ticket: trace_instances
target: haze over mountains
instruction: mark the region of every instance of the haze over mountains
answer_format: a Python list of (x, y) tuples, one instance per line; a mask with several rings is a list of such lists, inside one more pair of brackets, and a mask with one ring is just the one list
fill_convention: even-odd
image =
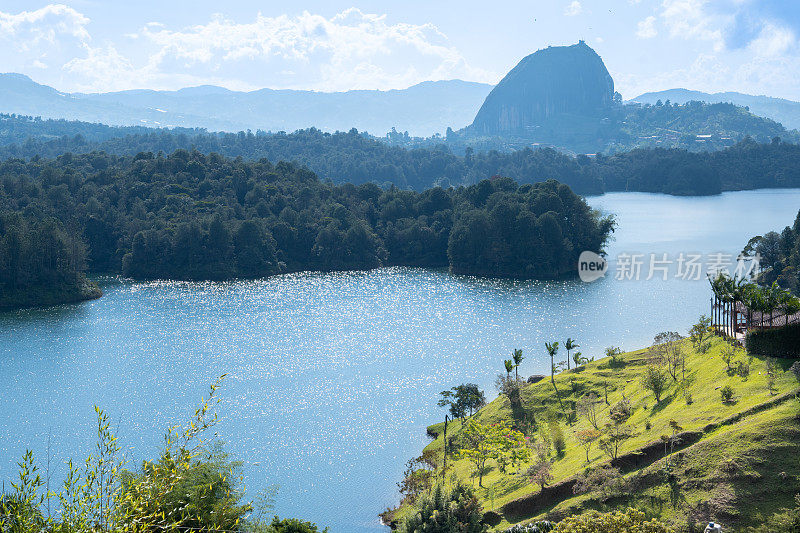
[(709, 93), (679, 88), (655, 92), (645, 93), (629, 101), (634, 102), (656, 104), (658, 100), (683, 104), (689, 101), (701, 101), (709, 103), (721, 103), (726, 102), (741, 106), (749, 107), (750, 111), (756, 115), (766, 117), (779, 122), (788, 129), (800, 129), (800, 102), (760, 95), (758, 96), (734, 92)]
[[(776, 137), (800, 143), (800, 134), (780, 124), (800, 125), (800, 103), (733, 93), (708, 94), (679, 90), (645, 94), (626, 104), (614, 89), (614, 82), (600, 56), (582, 40), (575, 45), (547, 47), (524, 58), (495, 86), (456, 80), (420, 83), (404, 90), (325, 92), (263, 89), (250, 92), (238, 92), (215, 86), (201, 86), (172, 91), (136, 90), (108, 93), (63, 93), (18, 74), (0, 74), (0, 112), (126, 126), (204, 128), (211, 131), (293, 131), (313, 127), (326, 132), (358, 130), (408, 148), (445, 144), (461, 154), (467, 149), (508, 151), (533, 146), (550, 146), (571, 154), (626, 151), (638, 147), (684, 148), (693, 151), (718, 150), (750, 137), (764, 143)], [(21, 142), (20, 129), (5, 136), (12, 142)], [(103, 139), (132, 131), (103, 132)], [(24, 124), (25, 133), (38, 129), (39, 125)], [(42, 132), (40, 139), (53, 138), (54, 131)], [(658, 100), (671, 101), (671, 105), (657, 105)], [(735, 102), (703, 104), (697, 102)]]
[(491, 89), (492, 85), (456, 80), (424, 82), (402, 90), (376, 91), (364, 90), (328, 93), (311, 91), (262, 89), (250, 92), (240, 92), (214, 86), (192, 87), (174, 91), (136, 90), (107, 93), (62, 93), (53, 88), (39, 84), (22, 74), (0, 74), (0, 112), (103, 123), (111, 125), (165, 127), (199, 127), (214, 131), (262, 130), (291, 132), (299, 129), (313, 127), (327, 131), (357, 129), (381, 136), (395, 127), (399, 132), (408, 131), (411, 136), (428, 136), (444, 132), (448, 126), (463, 127), (471, 122), (484, 99)]

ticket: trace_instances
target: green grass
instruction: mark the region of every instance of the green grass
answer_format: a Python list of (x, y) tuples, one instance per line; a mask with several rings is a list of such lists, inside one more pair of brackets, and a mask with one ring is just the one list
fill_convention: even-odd
[[(634, 505), (680, 526), (693, 518), (699, 522), (716, 519), (734, 530), (757, 523), (760, 518), (780, 507), (791, 505), (795, 493), (800, 492), (800, 404), (793, 399), (780, 401), (797, 388), (797, 382), (784, 361), (774, 394), (768, 392), (765, 360), (740, 355), (739, 359), (750, 362), (751, 372), (747, 380), (729, 374), (719, 354), (724, 341), (713, 338), (711, 348), (704, 354), (696, 353), (686, 341), (688, 386), (684, 389), (670, 378), (670, 386), (657, 405), (652, 394), (642, 389), (639, 380), (647, 362), (647, 349), (622, 354), (623, 365), (613, 368), (607, 359), (588, 364), (585, 368), (560, 373), (555, 380), (567, 412), (578, 398), (591, 391), (601, 397), (601, 413), (597, 420), (601, 426), (608, 420), (608, 410), (603, 399), (603, 381), (609, 384), (608, 400), (611, 405), (625, 397), (630, 400), (634, 410), (629, 422), (634, 428), (634, 436), (623, 444), (620, 455), (632, 452), (671, 433), (670, 421), (674, 420), (686, 431), (702, 431), (702, 438), (693, 445), (676, 450), (673, 477), (669, 482), (665, 477), (661, 458), (625, 475), (637, 488), (632, 495), (604, 502), (594, 494), (568, 497), (532, 516), (504, 516), (503, 505), (514, 500), (537, 494), (540, 489), (516, 473), (524, 470), (528, 464), (503, 474), (491, 460), (478, 493), (486, 511), (495, 510), (503, 519), (495, 531), (501, 531), (513, 523), (546, 516), (557, 517), (594, 508), (605, 509), (624, 504)], [(609, 462), (609, 458), (594, 447), (587, 465), (584, 449), (576, 441), (575, 432), (591, 426), (582, 418), (570, 426), (560, 414), (562, 427), (567, 438), (567, 451), (563, 458), (552, 458), (553, 484), (579, 475), (587, 468)], [(549, 378), (523, 388), (522, 394), (524, 413), (534, 416), (540, 428), (547, 429), (547, 417), (562, 411)], [(481, 424), (514, 419), (509, 400), (502, 395), (474, 416)], [(466, 461), (448, 460), (448, 467), (461, 479), (477, 485), (474, 468)], [(443, 443), (440, 423), (429, 429), (439, 435), (425, 448), (441, 455)], [(719, 388), (730, 384), (735, 394), (732, 403), (722, 403)], [(462, 426), (458, 421), (448, 426), (448, 436), (456, 435)], [(404, 505), (395, 516), (401, 519), (410, 509)], [(489, 487), (494, 489), (494, 502), (489, 499)], [(692, 403), (687, 405), (685, 393), (691, 394)]]

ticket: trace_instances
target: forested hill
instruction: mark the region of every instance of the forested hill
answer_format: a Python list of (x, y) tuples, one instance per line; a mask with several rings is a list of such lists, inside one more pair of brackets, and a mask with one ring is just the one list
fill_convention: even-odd
[(19, 257), (35, 236), (29, 229), (48, 221), (76, 244), (69, 265), (81, 265), (85, 257), (90, 272), (118, 273), (135, 278), (205, 279), (254, 278), (291, 271), (368, 269), (389, 265), (449, 267), (456, 273), (529, 278), (557, 277), (577, 271), (577, 256), (584, 250), (601, 251), (614, 223), (602, 218), (565, 185), (553, 181), (521, 186), (507, 178), (480, 181), (477, 185), (452, 189), (433, 188), (420, 193), (393, 188), (383, 189), (372, 183), (335, 185), (320, 181), (310, 170), (288, 163), (273, 164), (264, 159), (253, 162), (179, 150), (168, 156), (145, 154), (122, 157), (99, 153), (62, 155), (58, 159), (8, 160), (0, 165), (0, 296), (35, 288), (36, 277), (19, 269), (25, 264)]
[[(586, 173), (570, 158), (551, 149), (508, 153), (493, 152), (474, 154), (470, 151), (465, 157), (456, 156), (444, 145), (415, 149), (392, 146), (354, 130), (329, 134), (316, 129), (300, 130), (290, 134), (219, 133), (161, 130), (131, 133), (125, 128), (115, 137), (98, 137), (107, 135), (107, 126), (75, 122), (79, 135), (54, 137), (51, 132), (62, 132), (60, 121), (39, 121), (40, 136), (33, 136), (33, 119), (0, 114), (0, 159), (45, 157), (53, 158), (65, 153), (85, 153), (98, 150), (117, 155), (134, 155), (144, 152), (169, 154), (179, 149), (196, 150), (206, 154), (213, 153), (250, 160), (291, 161), (307, 166), (321, 178), (340, 183), (374, 183), (421, 190), (438, 185), (468, 185), (496, 175), (509, 176), (522, 183), (538, 182), (551, 177), (567, 184), (581, 194), (601, 193), (602, 185), (596, 177)], [(25, 142), (19, 142), (19, 131), (32, 132)]]
[(106, 138), (108, 126), (77, 123), (82, 135), (51, 138), (51, 132), (63, 131), (64, 125), (57, 121), (41, 121), (38, 132), (48, 132), (49, 138), (30, 138), (21, 144), (12, 141), (19, 131), (36, 131), (27, 117), (0, 116), (0, 145), (0, 159), (17, 158), (56, 157), (64, 153), (87, 153), (95, 150), (117, 155), (172, 153), (179, 149), (194, 149), (205, 154), (216, 153), (245, 160), (293, 161), (308, 167), (322, 179), (340, 183), (392, 185), (405, 189), (423, 190), (433, 186), (469, 185), (494, 176), (510, 177), (520, 183), (533, 183), (555, 178), (580, 194), (595, 194), (610, 191), (639, 191), (686, 195), (715, 194), (721, 191), (773, 187), (800, 187), (800, 145), (778, 141), (759, 143), (747, 138), (724, 151), (692, 152), (679, 149), (647, 148), (610, 155), (571, 157), (550, 148), (526, 149), (510, 152), (474, 152), (468, 149), (463, 157), (444, 146), (410, 149), (389, 145), (354, 131), (330, 134), (313, 129), (287, 134), (212, 134), (204, 132), (157, 130)]

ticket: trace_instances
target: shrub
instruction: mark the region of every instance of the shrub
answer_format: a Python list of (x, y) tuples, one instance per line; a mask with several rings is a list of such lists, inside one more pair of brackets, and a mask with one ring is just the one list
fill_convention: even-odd
[(747, 333), (745, 340), (745, 345), (748, 353), (752, 355), (761, 355), (785, 358), (793, 358), (800, 357), (800, 324), (789, 324), (791, 325), (770, 329), (752, 330)]
[(732, 401), (734, 393), (730, 385), (726, 385), (720, 390), (721, 398), (724, 403), (728, 403)]
[(559, 522), (556, 529), (556, 533), (669, 533), (670, 529), (662, 523), (655, 520), (646, 521), (645, 513), (633, 508), (629, 508), (624, 511), (616, 511), (605, 513), (593, 510), (581, 515), (570, 516)]
[(770, 394), (774, 394), (776, 387), (776, 380), (779, 369), (778, 363), (776, 359), (772, 358), (767, 358), (765, 362), (766, 368), (766, 373), (767, 377), (766, 386)]
[(326, 528), (320, 532), (315, 524), (297, 519), (292, 518), (280, 520), (276, 515), (266, 532), (267, 533), (326, 533), (330, 530)]
[(609, 367), (616, 368), (624, 366), (624, 362), (621, 356), (622, 352), (621, 348), (613, 346), (606, 348), (605, 353), (606, 357), (610, 358), (609, 363)]
[(556, 420), (551, 420), (549, 423), (549, 428), (552, 445), (556, 453), (559, 458), (564, 457), (566, 449), (566, 440), (560, 423)]
[(526, 524), (517, 524), (505, 530), (505, 533), (548, 533), (554, 530), (555, 524), (549, 521), (538, 521), (538, 522)]
[(459, 483), (450, 490), (441, 484), (436, 485), (431, 492), (421, 495), (417, 502), (415, 512), (403, 522), (399, 530), (403, 533), (414, 533), (422, 531), (433, 533), (484, 533), (488, 530), (488, 526), (482, 524), (483, 512), (471, 486)]
[(748, 379), (750, 372), (750, 365), (743, 361), (739, 361), (734, 372), (745, 381)]
[(573, 489), (574, 494), (580, 494), (592, 492), (598, 492), (605, 499), (621, 493), (623, 488), (623, 478), (621, 472), (618, 468), (606, 465), (587, 470), (580, 476), (577, 479)]

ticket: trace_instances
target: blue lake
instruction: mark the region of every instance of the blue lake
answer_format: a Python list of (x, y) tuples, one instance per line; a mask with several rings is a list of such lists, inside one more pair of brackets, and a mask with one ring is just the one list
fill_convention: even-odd
[(524, 349), (523, 375), (547, 372), (545, 341), (577, 338), (584, 355), (599, 356), (609, 344), (632, 349), (647, 345), (662, 330), (686, 331), (700, 313), (708, 313), (710, 292), (705, 280), (615, 280), (615, 258), (620, 254), (738, 253), (751, 236), (792, 224), (800, 206), (800, 190), (733, 192), (714, 197), (684, 198), (635, 193), (616, 193), (588, 199), (593, 206), (616, 214), (620, 227), (608, 248), (612, 271), (594, 284), (573, 280), (542, 282), (503, 281), (453, 276), (445, 272), (400, 268), (350, 273), (285, 275), (264, 280), (211, 283), (101, 281), (106, 295), (96, 301), (47, 309), (0, 314), (0, 480), (11, 481), (24, 450), (32, 447), (43, 466), (49, 438), (54, 479), (58, 478), (68, 457), (80, 461), (92, 450), (95, 403), (109, 413), (131, 464), (156, 454), (166, 426), (186, 420), (212, 381), (225, 372), (218, 432), (234, 456), (242, 460), (248, 494), (275, 483), (280, 486), (275, 512), (330, 526), (333, 533), (384, 532), (376, 514), (399, 500), (396, 488), (404, 463), (426, 444), (425, 427), (444, 418), (436, 403), (439, 391), (465, 381), (478, 383), (494, 398), (493, 380), (514, 347)]

